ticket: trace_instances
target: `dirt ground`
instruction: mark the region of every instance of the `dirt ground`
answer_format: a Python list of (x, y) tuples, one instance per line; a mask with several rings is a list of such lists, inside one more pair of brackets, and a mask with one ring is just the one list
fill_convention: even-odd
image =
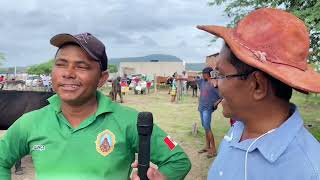
[(22, 159), (22, 166), (24, 173), (23, 175), (15, 175), (15, 170), (16, 169), (12, 168), (12, 180), (33, 180), (35, 179), (33, 163), (32, 164), (32, 159), (30, 155), (27, 156)]

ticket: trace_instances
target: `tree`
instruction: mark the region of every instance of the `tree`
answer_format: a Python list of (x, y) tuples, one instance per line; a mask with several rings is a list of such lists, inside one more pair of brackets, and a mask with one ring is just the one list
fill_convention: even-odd
[(285, 10), (294, 14), (302, 20), (303, 20), (308, 27), (310, 31), (310, 40), (311, 38), (310, 51), (309, 62), (314, 64), (319, 65), (320, 59), (320, 0), (209, 0), (209, 6), (225, 4), (225, 12), (227, 16), (232, 18), (232, 20), (228, 26), (231, 27), (235, 25), (239, 20), (253, 10), (265, 7), (276, 7)]
[(0, 52), (0, 67), (2, 65), (5, 60), (5, 55), (4, 54)]
[(108, 67), (108, 72), (110, 73), (114, 73), (118, 72), (117, 66), (113, 64), (109, 64)]
[[(49, 74), (51, 73), (54, 62), (54, 60), (50, 60), (47, 62), (35, 65), (32, 66), (28, 68), (27, 73), (30, 74), (40, 75), (41, 74)], [(114, 73), (118, 71), (116, 65), (110, 64), (108, 67), (108, 69), (110, 73)]]
[(45, 74), (47, 75), (51, 73), (53, 64), (53, 60), (50, 60), (47, 62), (36, 65), (34, 65), (28, 68), (27, 73), (30, 74), (37, 74), (35, 75)]

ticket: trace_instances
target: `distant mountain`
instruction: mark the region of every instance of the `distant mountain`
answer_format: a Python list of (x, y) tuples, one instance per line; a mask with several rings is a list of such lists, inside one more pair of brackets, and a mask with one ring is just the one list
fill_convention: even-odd
[(122, 62), (149, 62), (153, 61), (166, 62), (182, 62), (182, 60), (181, 59), (177, 57), (172, 55), (158, 54), (153, 54), (149, 55), (140, 57), (131, 57), (117, 58), (113, 58), (109, 59), (109, 64), (113, 64), (119, 66), (119, 63)]
[(206, 67), (206, 64), (204, 63), (186, 63), (185, 65), (185, 69), (188, 71), (202, 71), (202, 69)]
[[(14, 72), (14, 67), (1, 67), (0, 70), (0, 74), (8, 74), (6, 73), (10, 74), (13, 74)], [(28, 68), (29, 67), (16, 67), (16, 72), (19, 73), (26, 73)]]

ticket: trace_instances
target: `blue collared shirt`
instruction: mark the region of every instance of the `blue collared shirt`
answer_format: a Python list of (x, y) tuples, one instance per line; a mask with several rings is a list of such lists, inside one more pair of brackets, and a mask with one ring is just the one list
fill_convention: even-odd
[[(247, 159), (247, 180), (320, 180), (320, 143), (305, 129), (300, 113), (295, 105), (291, 105), (291, 111), (293, 113), (288, 120), (284, 122), (281, 126), (274, 131), (258, 139), (250, 148)], [(244, 124), (238, 120), (232, 129), (228, 133), (229, 138), (225, 138), (221, 143), (218, 155), (210, 168), (208, 175), (208, 180), (244, 180), (245, 164), (245, 155), (248, 148), (255, 139), (250, 139), (239, 142), (244, 129)]]

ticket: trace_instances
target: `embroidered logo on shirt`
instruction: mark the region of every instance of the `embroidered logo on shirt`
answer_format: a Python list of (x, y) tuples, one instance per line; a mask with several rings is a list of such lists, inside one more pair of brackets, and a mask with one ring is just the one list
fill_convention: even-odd
[(44, 151), (46, 149), (45, 145), (34, 145), (32, 148), (33, 151)]
[(116, 142), (114, 134), (110, 131), (108, 130), (106, 130), (98, 134), (96, 141), (95, 141), (97, 153), (98, 151), (101, 155), (106, 156), (110, 154), (113, 150)]
[(171, 151), (177, 146), (177, 143), (169, 136), (167, 136), (164, 140), (164, 141), (168, 147)]

